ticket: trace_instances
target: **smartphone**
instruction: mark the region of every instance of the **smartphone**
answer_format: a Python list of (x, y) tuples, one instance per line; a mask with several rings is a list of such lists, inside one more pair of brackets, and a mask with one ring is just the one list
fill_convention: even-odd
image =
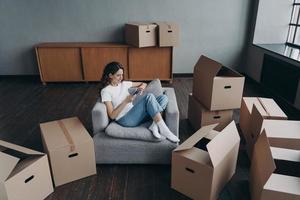
[(137, 95), (141, 93), (141, 90), (137, 89), (133, 94), (133, 95)]

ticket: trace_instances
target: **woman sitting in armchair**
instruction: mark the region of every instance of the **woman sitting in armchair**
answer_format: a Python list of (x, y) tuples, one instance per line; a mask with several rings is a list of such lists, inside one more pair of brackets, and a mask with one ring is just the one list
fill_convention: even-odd
[[(168, 100), (166, 95), (161, 95), (157, 97), (150, 93), (144, 96), (134, 105), (132, 103), (136, 96), (142, 94), (147, 84), (142, 82), (123, 81), (123, 77), (124, 69), (120, 63), (116, 62), (111, 62), (105, 66), (102, 77), (101, 81), (103, 85), (103, 89), (101, 91), (101, 98), (107, 109), (108, 116), (119, 124), (125, 127), (134, 127), (140, 125), (144, 120), (150, 116), (153, 120), (153, 122), (149, 128), (153, 134), (157, 138), (161, 138), (162, 135), (173, 142), (179, 142), (179, 138), (172, 133), (167, 126), (162, 117), (161, 112), (167, 107)], [(131, 94), (129, 92), (130, 88), (136, 88)]]

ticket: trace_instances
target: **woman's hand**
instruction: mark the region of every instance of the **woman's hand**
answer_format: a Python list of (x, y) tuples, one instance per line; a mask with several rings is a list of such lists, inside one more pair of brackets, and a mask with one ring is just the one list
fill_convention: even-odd
[(137, 88), (139, 91), (139, 95), (142, 95), (147, 85), (146, 83), (141, 83)]
[(140, 87), (138, 87), (137, 90), (138, 90), (137, 95), (142, 95), (144, 91), (144, 88)]
[(133, 101), (135, 99), (136, 95), (128, 95), (124, 101), (127, 103), (129, 103)]

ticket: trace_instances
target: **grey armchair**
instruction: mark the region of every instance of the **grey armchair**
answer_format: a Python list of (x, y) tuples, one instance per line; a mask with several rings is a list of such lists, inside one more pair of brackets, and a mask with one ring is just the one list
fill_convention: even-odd
[[(95, 147), (96, 161), (99, 164), (170, 164), (171, 160), (171, 156), (172, 150), (178, 146), (178, 143), (173, 143), (166, 139), (158, 142), (151, 142), (138, 140), (126, 139), (117, 138), (108, 136), (105, 132), (106, 127), (109, 125), (109, 119), (107, 115), (106, 106), (99, 101), (97, 101), (92, 111), (93, 137)], [(163, 87), (164, 94), (168, 95), (169, 102), (165, 111), (165, 121), (169, 128), (173, 133), (179, 137), (179, 112), (176, 99), (175, 92), (173, 88), (169, 88)], [(142, 128), (146, 129), (148, 127), (135, 127), (142, 131)]]

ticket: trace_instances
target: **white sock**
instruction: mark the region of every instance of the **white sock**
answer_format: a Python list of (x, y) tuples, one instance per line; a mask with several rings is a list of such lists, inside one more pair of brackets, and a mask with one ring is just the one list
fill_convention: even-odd
[(157, 122), (158, 127), (160, 131), (160, 134), (164, 136), (168, 139), (173, 142), (178, 142), (180, 141), (178, 137), (171, 132), (163, 120), (159, 120), (161, 121)]
[(149, 130), (151, 130), (152, 133), (154, 137), (160, 139), (161, 137), (161, 135), (159, 133), (158, 127), (156, 123), (153, 121), (154, 122), (150, 125)]

